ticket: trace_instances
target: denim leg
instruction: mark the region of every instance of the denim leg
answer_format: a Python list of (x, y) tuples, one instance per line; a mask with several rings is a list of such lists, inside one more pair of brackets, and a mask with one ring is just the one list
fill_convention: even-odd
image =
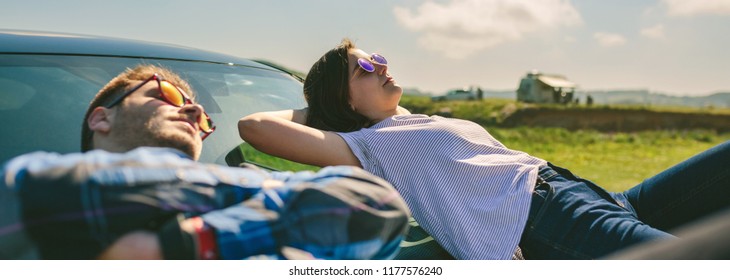
[(660, 239), (675, 238), (670, 234), (652, 227), (639, 220), (634, 212), (624, 207), (607, 192), (589, 181), (582, 179), (559, 167), (551, 166), (552, 168), (542, 168), (539, 175), (548, 183), (539, 185), (534, 192), (527, 225), (520, 243), (525, 259), (594, 259), (641, 242)]
[(667, 231), (689, 222), (694, 221), (720, 210), (730, 207), (730, 140), (712, 148), (666, 170), (655, 176), (624, 192), (623, 194), (636, 212), (639, 219), (656, 228)]

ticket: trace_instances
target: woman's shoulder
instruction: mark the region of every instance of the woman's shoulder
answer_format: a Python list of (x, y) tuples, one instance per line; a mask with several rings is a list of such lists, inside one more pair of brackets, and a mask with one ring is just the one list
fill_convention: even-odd
[(404, 121), (427, 122), (446, 123), (463, 122), (471, 122), (468, 120), (464, 120), (462, 119), (445, 117), (438, 115), (413, 114), (412, 114), (408, 115), (403, 115), (393, 116), (392, 120), (393, 119), (399, 121)]
[(408, 114), (404, 115), (395, 115), (388, 119), (399, 121), (418, 120), (436, 121), (449, 120), (450, 118), (443, 117), (438, 115), (413, 114), (412, 114)]
[(413, 114), (406, 115), (398, 115), (392, 116), (381, 121), (370, 127), (368, 129), (376, 130), (384, 128), (389, 128), (411, 126), (424, 126), (430, 127), (436, 125), (451, 125), (464, 122), (468, 123), (471, 121), (444, 117), (437, 115)]
[(374, 129), (383, 128), (387, 127), (400, 126), (417, 123), (421, 123), (425, 121), (430, 121), (430, 116), (421, 114), (404, 114), (400, 115), (394, 115), (384, 119), (378, 122), (369, 128)]

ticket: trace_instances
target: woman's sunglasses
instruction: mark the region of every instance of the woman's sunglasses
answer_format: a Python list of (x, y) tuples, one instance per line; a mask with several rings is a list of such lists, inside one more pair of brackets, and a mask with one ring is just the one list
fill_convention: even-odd
[(375, 71), (375, 67), (372, 62), (373, 61), (377, 62), (378, 64), (387, 65), (387, 60), (382, 56), (378, 54), (372, 54), (370, 60), (363, 58), (359, 58), (357, 61), (358, 65), (364, 70), (371, 73)]
[[(154, 80), (157, 81), (159, 93), (162, 100), (169, 104), (177, 107), (181, 107), (187, 104), (193, 104), (192, 100), (187, 95), (183, 90), (162, 78), (156, 73), (152, 75), (152, 76), (130, 90), (126, 92), (109, 104), (106, 108), (110, 108), (120, 103), (125, 98), (143, 86), (150, 81)], [(215, 130), (215, 127), (211, 119), (205, 111), (203, 111), (202, 116), (198, 121), (199, 128), (201, 132), (201, 137), (203, 140)]]

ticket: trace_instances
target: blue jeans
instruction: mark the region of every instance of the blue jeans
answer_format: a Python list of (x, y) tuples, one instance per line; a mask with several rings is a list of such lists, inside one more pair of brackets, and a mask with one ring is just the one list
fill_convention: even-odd
[(537, 185), (534, 192), (527, 224), (519, 244), (526, 259), (595, 259), (638, 243), (652, 240), (678, 238), (667, 232), (677, 227), (730, 207), (730, 140), (697, 155), (646, 180), (640, 184), (622, 193), (611, 193), (589, 181), (574, 175), (568, 170), (550, 164), (539, 171), (539, 177), (544, 182)]

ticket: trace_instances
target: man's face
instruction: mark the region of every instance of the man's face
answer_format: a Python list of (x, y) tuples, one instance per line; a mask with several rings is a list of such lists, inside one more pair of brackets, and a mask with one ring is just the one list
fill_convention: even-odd
[[(111, 108), (115, 110), (109, 135), (116, 144), (129, 150), (143, 146), (176, 148), (191, 156), (195, 161), (199, 158), (202, 148), (202, 140), (199, 132), (197, 119), (201, 118), (203, 110), (202, 106), (195, 104), (187, 104), (182, 107), (175, 107), (161, 99), (157, 81), (150, 81), (124, 99), (120, 105)], [(128, 89), (138, 85), (131, 84)]]

